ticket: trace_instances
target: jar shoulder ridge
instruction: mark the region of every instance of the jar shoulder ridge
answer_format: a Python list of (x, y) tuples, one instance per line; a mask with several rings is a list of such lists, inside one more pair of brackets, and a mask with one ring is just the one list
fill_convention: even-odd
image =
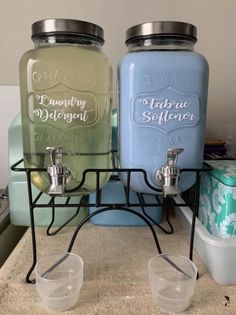
[(21, 64), (24, 62), (26, 62), (34, 56), (35, 50), (36, 49), (31, 49), (29, 50), (28, 50), (22, 54), (22, 55), (19, 62)]
[(203, 54), (196, 52), (195, 53), (201, 61), (206, 67), (207, 68), (209, 68), (209, 64), (207, 59)]
[(133, 53), (130, 53), (130, 52), (122, 56), (119, 62), (119, 66), (120, 68), (123, 64), (130, 63), (131, 63), (133, 59)]
[[(26, 61), (30, 59), (49, 58), (59, 57), (59, 56), (67, 58), (66, 53), (70, 54), (70, 58), (75, 57), (77, 52), (81, 52), (84, 55), (90, 54), (88, 55), (95, 57), (98, 61), (99, 59), (109, 64), (109, 61), (107, 57), (103, 51), (87, 47), (85, 47), (74, 45), (64, 45), (60, 46), (56, 45), (51, 45), (53, 46), (44, 46), (36, 48), (31, 49), (25, 52), (22, 56), (20, 62)], [(78, 58), (81, 58), (81, 55), (78, 54)], [(55, 51), (55, 56), (54, 54)]]
[(201, 54), (195, 51), (179, 51), (153, 50), (148, 51), (141, 51), (129, 52), (121, 59), (119, 64), (119, 68), (126, 68), (131, 65), (135, 65), (140, 63), (145, 65), (150, 64), (163, 64), (163, 62), (168, 62), (168, 64), (178, 64), (178, 62), (186, 62), (186, 64), (198, 65), (199, 67), (208, 68), (208, 62), (206, 58)]

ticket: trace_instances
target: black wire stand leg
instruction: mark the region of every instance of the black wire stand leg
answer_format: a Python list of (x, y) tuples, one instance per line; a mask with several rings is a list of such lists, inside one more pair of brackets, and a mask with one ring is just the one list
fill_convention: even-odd
[[(55, 204), (55, 200), (53, 197), (49, 204), (52, 208), (52, 218), (50, 223), (48, 227), (46, 232), (48, 236), (52, 236), (57, 234), (59, 232), (66, 226), (78, 215), (81, 208), (83, 204), (86, 204), (87, 196), (82, 196), (79, 204), (77, 208), (75, 213), (62, 225), (53, 231), (51, 233), (51, 229), (53, 224), (55, 220), (55, 210), (56, 206)], [(65, 204), (65, 206), (69, 204), (69, 199), (71, 198), (67, 198), (67, 200)]]
[(163, 198), (163, 202), (161, 203), (159, 200), (158, 196), (156, 196), (157, 206), (161, 206), (163, 210), (163, 212), (166, 212), (166, 219), (167, 223), (169, 226), (170, 230), (168, 230), (163, 227), (158, 223), (146, 212), (145, 207), (145, 201), (142, 193), (136, 193), (137, 196), (140, 203), (140, 206), (145, 217), (149, 219), (149, 221), (150, 221), (166, 234), (173, 234), (174, 230), (174, 229), (170, 221), (169, 217), (170, 205), (172, 205), (169, 200), (171, 199), (169, 198)]
[(50, 232), (50, 230), (55, 220), (55, 197), (52, 197), (52, 198), (49, 203), (49, 206), (51, 206), (51, 211), (52, 215), (51, 217), (51, 221), (46, 231), (46, 234), (49, 236), (54, 235), (56, 234), (55, 230), (54, 232)]
[(34, 212), (34, 205), (32, 196), (31, 177), (31, 172), (29, 171), (26, 172), (27, 176), (28, 196), (29, 202), (30, 214), (31, 230), (32, 250), (32, 264), (26, 276), (26, 282), (31, 284), (35, 283), (35, 279), (30, 279), (30, 277), (36, 265), (37, 261), (37, 254), (36, 235), (35, 231)]
[(189, 259), (192, 260), (193, 260), (193, 254), (194, 240), (195, 228), (196, 218), (198, 214), (199, 206), (200, 188), (200, 172), (197, 172), (196, 175), (196, 180), (193, 206), (192, 220), (190, 236), (190, 240)]

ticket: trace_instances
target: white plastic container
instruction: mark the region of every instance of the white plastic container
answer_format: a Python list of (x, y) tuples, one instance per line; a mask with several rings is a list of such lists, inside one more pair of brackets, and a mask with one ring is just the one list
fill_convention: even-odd
[[(205, 266), (215, 281), (221, 285), (236, 285), (236, 270), (235, 266), (236, 256), (236, 239), (231, 238), (227, 239), (219, 238), (211, 235), (196, 217), (195, 234), (194, 243), (194, 247), (199, 255)], [(176, 214), (177, 218), (181, 220), (182, 225), (187, 228), (189, 233), (191, 225), (192, 219), (192, 211), (187, 207), (181, 207), (176, 209)], [(183, 203), (183, 200), (179, 197), (174, 199), (176, 202)]]

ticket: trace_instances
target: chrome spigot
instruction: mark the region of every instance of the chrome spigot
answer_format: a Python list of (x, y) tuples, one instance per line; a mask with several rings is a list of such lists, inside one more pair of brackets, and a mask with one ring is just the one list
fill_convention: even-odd
[(165, 165), (162, 165), (156, 173), (156, 179), (161, 186), (162, 184), (164, 197), (169, 196), (176, 196), (179, 194), (178, 183), (180, 173), (180, 169), (177, 165), (178, 155), (184, 151), (184, 149), (180, 148), (176, 148), (172, 149), (168, 149), (167, 154), (167, 161)]
[(50, 159), (52, 164), (48, 166), (47, 173), (48, 171), (50, 182), (49, 195), (63, 195), (66, 183), (69, 182), (71, 173), (69, 169), (65, 166), (63, 166), (63, 149), (60, 147), (47, 147), (46, 150), (48, 151), (50, 155)]

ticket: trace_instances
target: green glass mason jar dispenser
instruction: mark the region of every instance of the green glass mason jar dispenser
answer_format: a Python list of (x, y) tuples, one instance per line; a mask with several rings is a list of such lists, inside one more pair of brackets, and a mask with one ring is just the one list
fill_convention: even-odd
[[(80, 186), (76, 193), (85, 194), (95, 191), (96, 187), (96, 177), (95, 172), (88, 172), (82, 185), (83, 172), (87, 169), (111, 168), (111, 67), (102, 50), (103, 40), (103, 30), (100, 26), (84, 21), (65, 19), (47, 19), (35, 22), (32, 26), (32, 37), (35, 47), (24, 54), (20, 62), (20, 83), (24, 162), (26, 167), (33, 168), (47, 168), (48, 172), (32, 172), (32, 181), (35, 186), (42, 191), (54, 195), (66, 195), (71, 193), (76, 187)], [(109, 172), (100, 173), (99, 186), (103, 187), (110, 177)]]

